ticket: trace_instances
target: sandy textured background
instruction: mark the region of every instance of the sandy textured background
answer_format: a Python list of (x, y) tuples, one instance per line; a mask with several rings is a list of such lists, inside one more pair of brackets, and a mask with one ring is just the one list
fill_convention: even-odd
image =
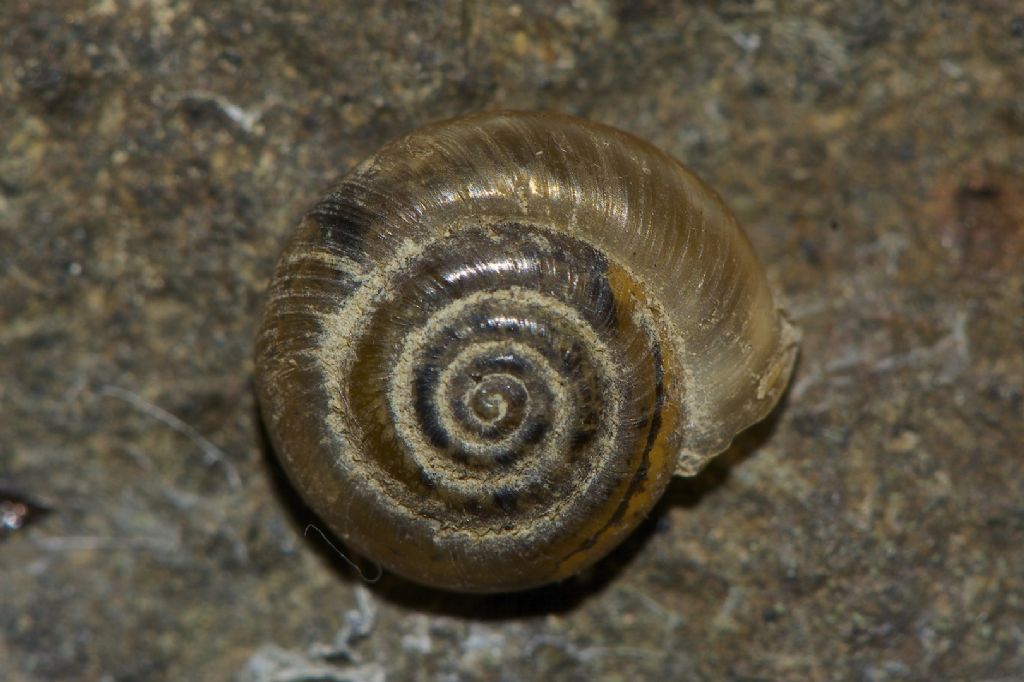
[[(692, 680), (1024, 680), (1024, 7), (1015, 2), (798, 1), (498, 3), (163, 0), (0, 1), (0, 491), (28, 494), (54, 511), (0, 542), (0, 678), (14, 682), (77, 680)], [(657, 513), (628, 544), (592, 572), (563, 586), (515, 597), (455, 598), (387, 578), (368, 588), (315, 537), (301, 536), (307, 517), (282, 481), (265, 444), (253, 402), (250, 355), (264, 289), (284, 235), (305, 209), (351, 164), (390, 138), (428, 121), (476, 109), (506, 106), (562, 110), (618, 126), (650, 139), (696, 168), (733, 206), (804, 332), (803, 357), (785, 406), (697, 479), (676, 484)]]

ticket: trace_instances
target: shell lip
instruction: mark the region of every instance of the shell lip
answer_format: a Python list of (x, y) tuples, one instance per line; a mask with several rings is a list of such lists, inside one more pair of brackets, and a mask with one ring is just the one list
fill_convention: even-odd
[(729, 449), (739, 435), (779, 410), (784, 402), (783, 398), (792, 386), (791, 379), (798, 361), (802, 331), (795, 324), (784, 309), (778, 308), (779, 331), (777, 349), (773, 355), (773, 360), (762, 374), (752, 403), (756, 404), (757, 408), (748, 419), (741, 423), (734, 433), (727, 434), (720, 440), (705, 444), (699, 448), (681, 448), (675, 475), (681, 477), (692, 477), (697, 475), (717, 456)]

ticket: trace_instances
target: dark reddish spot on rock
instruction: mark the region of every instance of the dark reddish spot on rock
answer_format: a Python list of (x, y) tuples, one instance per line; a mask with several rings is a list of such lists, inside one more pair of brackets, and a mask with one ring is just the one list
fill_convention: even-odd
[(979, 162), (960, 169), (959, 173), (951, 173), (939, 183), (933, 208), (936, 218), (940, 222), (942, 244), (951, 254), (963, 275), (986, 277), (1003, 275), (1019, 268), (1024, 252), (1024, 173)]

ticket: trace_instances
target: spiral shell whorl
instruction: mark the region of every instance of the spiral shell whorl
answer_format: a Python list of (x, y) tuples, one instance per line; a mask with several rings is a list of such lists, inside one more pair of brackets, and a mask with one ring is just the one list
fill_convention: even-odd
[(397, 572), (435, 586), (482, 591), (518, 589), (564, 577), (599, 558), (631, 531), (656, 502), (674, 471), (694, 471), (739, 430), (765, 414), (787, 380), (793, 354), (753, 253), (735, 222), (714, 194), (669, 157), (623, 133), (560, 116), (488, 113), (422, 129), (390, 145), (359, 167), (315, 207), (295, 232), (276, 273), (257, 353), (260, 396), (274, 444), (290, 476), (306, 498), (348, 543)]
[[(485, 573), (506, 570), (511, 557), (545, 563), (549, 577), (560, 574), (569, 547), (580, 561), (620, 539), (626, 514), (642, 517), (627, 504), (638, 488), (657, 499), (673, 471), (677, 434), (660, 428), (667, 408), (664, 352), (652, 314), (633, 297), (621, 301), (605, 258), (591, 246), (548, 229), (519, 222), (461, 229), (399, 259), (388, 278), (394, 282), (361, 319), (347, 318), (334, 326), (347, 335), (336, 347), (338, 390), (331, 413), (332, 428), (360, 446), (342, 451), (359, 455), (342, 469), (359, 472), (363, 488), (374, 491), (367, 503), (381, 507), (397, 527), (414, 528), (435, 547), (474, 557), (472, 564)], [(398, 548), (383, 538), (368, 554), (405, 556), (408, 540)]]

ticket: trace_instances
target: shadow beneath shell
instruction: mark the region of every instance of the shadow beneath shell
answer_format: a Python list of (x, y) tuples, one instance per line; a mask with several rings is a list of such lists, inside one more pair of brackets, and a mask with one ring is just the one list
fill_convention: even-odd
[[(305, 535), (305, 545), (319, 556), (342, 579), (349, 582), (363, 582), (378, 598), (400, 607), (424, 613), (484, 621), (519, 619), (570, 612), (586, 600), (601, 593), (618, 578), (655, 536), (666, 533), (670, 527), (668, 510), (674, 507), (693, 508), (727, 482), (733, 469), (752, 456), (771, 436), (777, 426), (786, 395), (769, 417), (740, 434), (729, 449), (717, 456), (696, 476), (689, 478), (674, 478), (653, 511), (623, 543), (592, 567), (559, 583), (520, 592), (492, 594), (461, 594), (423, 586), (393, 574), (381, 573), (375, 563), (346, 550), (342, 541), (328, 530), (328, 526), (306, 505), (291, 484), (274, 454), (262, 419), (256, 414), (261, 450), (273, 491), (299, 535)], [(311, 524), (324, 534), (303, 532)]]
[(687, 478), (677, 477), (672, 480), (654, 514), (658, 513), (663, 505), (675, 507), (694, 508), (706, 497), (726, 484), (734, 468), (740, 465), (755, 454), (771, 437), (777, 427), (782, 409), (776, 409), (767, 417), (739, 434), (727, 450), (714, 457), (700, 473), (693, 477)]

